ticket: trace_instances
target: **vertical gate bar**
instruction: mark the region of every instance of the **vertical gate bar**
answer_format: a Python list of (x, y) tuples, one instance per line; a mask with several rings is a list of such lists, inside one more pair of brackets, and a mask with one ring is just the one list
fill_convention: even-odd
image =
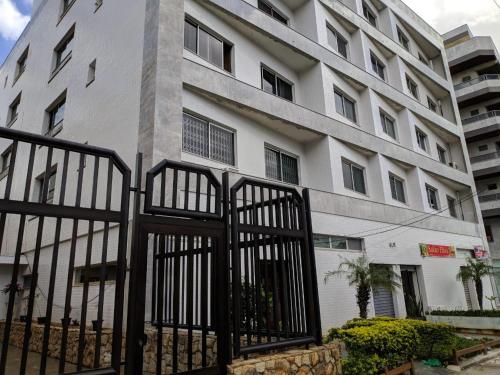
[[(7, 178), (4, 196), (5, 201), (10, 199), (10, 198), (15, 167), (15, 164), (17, 155), (18, 141), (13, 141), (11, 151), (11, 156)], [(2, 212), (0, 215), (0, 254), (2, 253), (1, 249), (2, 249), (3, 240), (6, 222), (7, 213)]]
[[(243, 255), (244, 263), (244, 278), (245, 292), (244, 296), (245, 300), (245, 309), (244, 313), (245, 323), (245, 327), (247, 339), (247, 345), (250, 346), (251, 344), (251, 326), (250, 328), (251, 320), (250, 314), (251, 306), (250, 295), (249, 268), (249, 262), (248, 237), (248, 233), (244, 231), (244, 238), (243, 245), (244, 257)], [(243, 224), (247, 224), (247, 186), (245, 183), (243, 186), (243, 196), (242, 200), (243, 208)]]
[[(283, 236), (279, 234), (277, 241), (277, 259), (279, 270), (278, 281), (279, 288), (281, 323), (281, 327), (280, 331), (284, 329), (284, 335), (287, 340), (289, 338), (288, 319), (288, 300), (287, 295), (288, 291), (285, 276), (285, 272), (283, 254)], [(277, 189), (277, 195), (276, 204), (277, 212), (281, 213), (277, 216), (278, 220), (277, 224), (279, 227), (286, 228), (285, 209), (281, 206), (286, 199), (286, 192), (279, 189)], [(282, 201), (281, 193), (284, 192), (284, 197)]]
[(295, 238), (295, 259), (296, 275), (297, 281), (296, 279), (298, 293), (297, 297), (298, 297), (300, 317), (300, 330), (304, 335), (306, 332), (306, 313), (305, 315), (306, 305), (305, 307), (306, 300), (302, 297), (304, 297), (303, 290), (303, 270), (301, 257), (302, 257), (303, 248), (301, 240)]
[(168, 251), (169, 255), (168, 262), (168, 284), (165, 293), (166, 296), (168, 292), (168, 323), (172, 323), (173, 319), (173, 295), (172, 290), (173, 292), (174, 264), (174, 258), (173, 258), (175, 247), (175, 236), (171, 235), (169, 237), (169, 247)]
[[(194, 239), (192, 235), (188, 236), (187, 271), (187, 280), (186, 284), (187, 290), (186, 319), (188, 334), (187, 351), (188, 357), (187, 370), (191, 371), (193, 367), (193, 310), (193, 259), (194, 243)], [(186, 181), (188, 184), (189, 180), (186, 176)], [(185, 173), (188, 175), (188, 172)]]
[(193, 253), (194, 259), (194, 274), (195, 278), (194, 283), (194, 315), (193, 319), (194, 325), (199, 325), (199, 271), (200, 273), (199, 266), (199, 258), (201, 250), (200, 241), (200, 237), (196, 237), (196, 241), (194, 255)]
[(209, 213), (211, 212), (211, 188), (212, 188), (210, 180), (207, 177), (207, 195), (206, 212)]
[(180, 258), (181, 264), (181, 285), (180, 292), (181, 290), (180, 309), (181, 307), (180, 314), (180, 318), (179, 323), (185, 323), (185, 287), (186, 267), (185, 269), (186, 263), (186, 259), (185, 252), (187, 244), (184, 239), (181, 244), (182, 250), (182, 254)]
[[(38, 282), (38, 272), (44, 225), (45, 220), (45, 216), (40, 216), (38, 219), (38, 224), (35, 247), (33, 263), (31, 270), (32, 274), (32, 279), (28, 303), (27, 319), (24, 331), (23, 345), (20, 366), (20, 375), (25, 375), (26, 371), (29, 347), (29, 343), (31, 336), (31, 331), (32, 321), (35, 299), (35, 294)], [(43, 181), (41, 199), (41, 203), (46, 203), (49, 184), (50, 174), (52, 163), (53, 148), (49, 147), (47, 151), (47, 155)]]
[[(267, 330), (268, 324), (268, 320), (269, 308), (268, 303), (269, 297), (268, 299), (269, 294), (267, 278), (267, 239), (265, 234), (261, 236), (262, 241), (262, 245), (264, 273), (263, 281), (264, 287), (264, 316), (261, 318), (264, 323), (264, 320), (266, 324), (263, 328), (263, 332)], [(265, 211), (266, 204), (265, 199), (265, 195), (263, 186), (260, 186), (261, 214), (261, 224), (264, 228), (266, 226)]]
[(311, 268), (312, 288), (312, 300), (314, 307), (314, 316), (316, 333), (314, 332), (316, 339), (316, 344), (321, 346), (322, 340), (321, 315), (320, 312), (319, 296), (317, 280), (317, 275), (314, 244), (312, 224), (312, 220), (310, 200), (310, 189), (304, 189), (303, 194), (304, 207), (306, 219), (306, 224), (307, 236), (306, 240), (309, 244), (309, 248)]
[[(289, 268), (288, 277), (291, 297), (290, 299), (291, 317), (290, 315), (291, 323), (291, 329), (294, 335), (299, 332), (298, 325), (298, 314), (297, 297), (297, 293), (295, 281), (295, 272), (293, 256), (293, 239), (289, 238), (287, 242), (286, 251), (287, 251), (288, 267)], [(295, 214), (294, 198), (292, 194), (289, 208), (290, 212), (291, 228), (293, 230), (297, 230)]]
[(207, 342), (208, 320), (208, 287), (209, 283), (208, 278), (208, 241), (206, 236), (202, 236), (202, 253), (201, 276), (202, 289), (201, 292), (201, 320), (202, 336), (201, 340), (202, 348), (202, 367), (207, 367)]
[(162, 375), (163, 342), (163, 301), (165, 266), (166, 255), (165, 252), (165, 244), (166, 238), (164, 234), (156, 236), (160, 242), (159, 247), (159, 252), (158, 254), (158, 244), (154, 240), (154, 251), (157, 255), (157, 258), (153, 257), (153, 268), (158, 268), (157, 276), (157, 280), (153, 279), (153, 285), (157, 284), (158, 297), (156, 318), (157, 330), (156, 366), (156, 375)]
[(201, 187), (201, 174), (198, 172), (196, 175), (196, 196), (195, 209), (198, 213), (200, 210), (200, 205), (201, 191), (200, 193)]
[[(64, 373), (65, 369), (67, 346), (68, 327), (69, 323), (71, 308), (72, 290), (74, 271), (74, 265), (78, 235), (79, 219), (73, 219), (73, 224), (71, 242), (68, 274), (66, 291), (63, 326), (61, 338), (61, 343), (59, 363), (59, 373)], [(77, 182), (77, 189), (75, 201), (75, 207), (80, 207), (81, 202), (83, 175), (84, 171), (85, 155), (81, 152), (80, 155)]]
[[(279, 315), (277, 299), (278, 299), (278, 284), (276, 258), (276, 248), (275, 237), (271, 235), (271, 266), (272, 272), (273, 294), (272, 298), (273, 302), (274, 322), (274, 330), (276, 334), (276, 339), (280, 342), (279, 319)], [(276, 221), (273, 223), (274, 227), (279, 228), (281, 223), (279, 213), (279, 208), (275, 206), (279, 204), (279, 189), (276, 189), (276, 204), (273, 204), (272, 192), (271, 194), (270, 201), (271, 206), (269, 211), (275, 210), (275, 217)]]
[(180, 298), (179, 294), (180, 270), (180, 255), (181, 239), (181, 235), (175, 235), (174, 258), (174, 282), (173, 319), (173, 337), (172, 360), (172, 368), (174, 374), (178, 372), (178, 345), (179, 339), (178, 335), (179, 313), (179, 304)]
[[(257, 323), (256, 321), (257, 329), (257, 343), (261, 343), (262, 321), (261, 294), (261, 284), (260, 261), (260, 248), (259, 244), (260, 236), (259, 234), (253, 234), (254, 261), (255, 277), (255, 284), (256, 309)], [(253, 183), (251, 192), (252, 196), (252, 203), (253, 223), (254, 227), (258, 227), (258, 210), (256, 202), (256, 195), (255, 186)]]
[[(99, 291), (97, 319), (97, 325), (94, 361), (94, 368), (99, 368), (100, 366), (101, 347), (102, 337), (103, 315), (104, 308), (105, 288), (107, 264), (107, 258), (109, 234), (109, 222), (105, 222), (104, 225), (103, 238), (99, 284)], [(112, 188), (113, 178), (113, 164), (111, 159), (108, 159), (108, 167), (107, 186), (105, 206), (106, 211), (111, 209)]]
[(151, 299), (151, 324), (154, 325), (156, 324), (157, 316), (157, 307), (156, 309), (157, 303), (156, 304), (157, 297), (157, 293), (161, 293), (161, 290), (157, 286), (157, 277), (158, 277), (157, 273), (159, 257), (158, 248), (157, 249), (158, 234), (154, 234), (153, 241), (153, 248), (152, 271), (152, 276)]
[[(10, 335), (12, 324), (13, 312), (15, 301), (15, 289), (10, 290), (7, 311), (3, 336), (3, 341), (0, 359), (0, 375), (5, 375), (6, 365), (8, 353)], [(17, 283), (19, 272), (20, 260), (22, 249), (25, 229), (26, 215), (21, 215), (18, 231), (15, 256), (11, 280), (11, 285)], [(23, 201), (27, 202), (29, 199), (33, 170), (34, 161), (36, 150), (36, 144), (31, 144), (29, 159), (24, 192)]]
[[(84, 273), (85, 275), (83, 290), (80, 326), (79, 333), (79, 339), (77, 359), (77, 371), (81, 371), (83, 364), (83, 357), (86, 344), (86, 325), (88, 309), (89, 280), (89, 276), (92, 259), (93, 242), (94, 232), (94, 220), (89, 220), (88, 228), (86, 256)], [(91, 209), (96, 209), (96, 204), (98, 183), (99, 167), (100, 157), (95, 156), (94, 161), (93, 182), (91, 196)]]
[[(59, 251), (62, 220), (61, 218), (57, 218), (56, 223), (53, 252), (52, 256), (49, 280), (49, 286), (46, 310), (46, 321), (44, 329), (43, 341), (41, 354), (40, 375), (45, 375), (46, 371), (48, 352), (53, 306), (54, 293), (57, 269)], [(64, 206), (66, 187), (69, 158), (69, 151), (66, 150), (64, 154), (63, 168), (61, 182), (59, 202), (57, 203), (61, 206)]]
[[(147, 247), (147, 236), (144, 236), (140, 223), (141, 194), (142, 186), (142, 154), (138, 153), (136, 158), (135, 179), (135, 185), (131, 247), (130, 254), (130, 268), (129, 291), (127, 322), (126, 359), (125, 370), (125, 375), (138, 375), (142, 374), (143, 366), (143, 348), (145, 301), (145, 286), (147, 263), (147, 255), (141, 254), (141, 250)], [(119, 371), (121, 358), (121, 331), (119, 338), (119, 349), (115, 348), (115, 340), (118, 338), (113, 334), (113, 355), (115, 355), (115, 349), (118, 354), (117, 368), (113, 358), (113, 368)], [(127, 214), (123, 216), (120, 225), (120, 238), (122, 233), (124, 221), (128, 223), (128, 207)], [(130, 190), (130, 174), (128, 174), (128, 182), (126, 176), (123, 177), (123, 184)], [(123, 210), (125, 202), (129, 201), (128, 193), (121, 196)], [(124, 236), (125, 242), (121, 244), (126, 246), (126, 230)], [(114, 322), (114, 328), (116, 328), (118, 322)]]
[(185, 184), (184, 203), (184, 210), (189, 210), (189, 193), (190, 177), (190, 173), (189, 171), (185, 171)]
[(166, 171), (164, 168), (161, 173), (160, 193), (160, 205), (161, 207), (165, 207), (166, 193)]
[(230, 194), (231, 216), (231, 222), (232, 226), (231, 233), (231, 241), (232, 245), (231, 249), (232, 273), (233, 325), (233, 353), (235, 357), (239, 356), (241, 347), (240, 342), (241, 302), (241, 269), (239, 249), (239, 219), (237, 209), (237, 189), (231, 188)]
[[(280, 255), (280, 260), (282, 283), (283, 287), (282, 292), (284, 308), (284, 322), (285, 334), (286, 338), (290, 338), (290, 309), (289, 286), (287, 280), (288, 269), (285, 263), (286, 247), (289, 240), (289, 237), (280, 236), (280, 243), (279, 247)], [(290, 226), (288, 204), (288, 194), (285, 189), (283, 192), (282, 210), (283, 212), (283, 227), (286, 229), (291, 229)]]

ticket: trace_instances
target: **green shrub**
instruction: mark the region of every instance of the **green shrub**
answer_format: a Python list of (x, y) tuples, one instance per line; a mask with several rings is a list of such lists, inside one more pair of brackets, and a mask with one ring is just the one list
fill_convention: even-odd
[(500, 310), (453, 310), (451, 311), (441, 310), (430, 311), (429, 315), (440, 316), (454, 316), (475, 317), (500, 317)]
[(342, 359), (342, 371), (343, 375), (378, 375), (381, 369), (386, 368), (388, 365), (387, 360), (380, 357), (376, 354), (371, 355), (350, 355), (347, 357)]

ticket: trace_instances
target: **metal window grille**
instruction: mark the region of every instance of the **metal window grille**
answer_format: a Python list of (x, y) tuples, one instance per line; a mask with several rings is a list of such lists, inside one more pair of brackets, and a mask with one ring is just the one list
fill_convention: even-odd
[(194, 117), (189, 115), (184, 114), (183, 127), (183, 150), (200, 156), (208, 158), (209, 156), (209, 124), (208, 122)]
[(298, 160), (294, 157), (273, 149), (266, 147), (265, 152), (266, 177), (277, 180), (289, 183), (295, 184), (299, 184), (298, 164)]
[(234, 135), (232, 132), (215, 125), (210, 125), (210, 158), (217, 161), (227, 164), (234, 165)]

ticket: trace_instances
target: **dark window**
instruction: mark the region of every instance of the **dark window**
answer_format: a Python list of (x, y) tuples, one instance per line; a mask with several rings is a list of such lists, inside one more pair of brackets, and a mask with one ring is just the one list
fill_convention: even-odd
[(297, 158), (273, 148), (265, 147), (265, 161), (266, 177), (272, 179), (293, 184), (299, 184), (298, 162)]
[(55, 50), (56, 61), (55, 62), (55, 70), (61, 66), (65, 61), (70, 58), (72, 51), (74, 35), (74, 26), (56, 47)]
[(364, 194), (366, 194), (366, 189), (364, 173), (364, 168), (361, 167), (347, 160), (343, 160), (342, 163), (344, 184), (345, 188)]
[(58, 126), (62, 124), (64, 120), (65, 110), (66, 97), (65, 96), (62, 98), (53, 105), (51, 106), (49, 110), (47, 110), (49, 118), (47, 131), (50, 132)]
[(386, 113), (381, 111), (380, 114), (381, 121), (383, 132), (392, 138), (395, 139), (397, 138), (396, 133), (396, 128), (394, 119), (386, 114)]
[(262, 89), (267, 92), (293, 102), (293, 91), (292, 84), (280, 77), (275, 73), (268, 69), (262, 66)]
[(96, 60), (93, 61), (93, 62), (89, 64), (87, 82), (87, 86), (88, 86), (95, 81), (96, 75)]
[(446, 150), (442, 147), (438, 145), (437, 144), (437, 148), (439, 160), (441, 163), (446, 164), (447, 162), (446, 154)]
[(426, 65), (429, 66), (429, 62), (428, 60), (422, 53), (418, 52), (418, 56), (420, 61)]
[(410, 50), (409, 41), (408, 37), (404, 34), (402, 30), (398, 27), (397, 30), (398, 39), (401, 45), (408, 51)]
[(494, 242), (494, 238), (492, 232), (491, 226), (489, 225), (485, 225), (485, 230), (488, 243), (489, 242)]
[(356, 117), (355, 102), (347, 97), (346, 95), (336, 89), (334, 92), (335, 96), (335, 101), (336, 111), (343, 116), (347, 118), (353, 122), (357, 122)]
[(481, 152), (489, 150), (488, 149), (488, 145), (486, 144), (487, 145), (482, 145), (478, 146), (478, 150)]
[[(55, 188), (56, 180), (56, 171), (49, 172), (48, 180), (46, 180), (45, 174), (37, 178), (39, 187), (38, 192), (38, 203), (53, 203), (54, 197)], [(46, 189), (47, 189), (46, 197), (47, 198), (43, 199), (43, 192), (45, 183), (47, 185)]]
[(429, 97), (427, 97), (428, 108), (434, 112), (438, 113), (437, 112), (437, 106), (435, 102)]
[(420, 149), (427, 151), (428, 147), (427, 142), (427, 135), (423, 132), (420, 129), (416, 128), (416, 133), (417, 143)]
[(456, 203), (456, 199), (453, 198), (449, 196), (447, 196), (447, 200), (449, 212), (451, 217), (457, 218)]
[(345, 58), (347, 59), (348, 57), (348, 43), (347, 41), (339, 32), (329, 25), (327, 25), (327, 32), (328, 42), (330, 45), (332, 47), (338, 52)]
[(17, 64), (16, 71), (16, 75), (15, 80), (16, 80), (22, 75), (26, 68), (26, 66), (29, 50), (29, 46), (22, 54), (20, 58), (18, 59)]
[(406, 79), (407, 87), (410, 92), (414, 98), (419, 99), (418, 87), (416, 83), (407, 75), (406, 74)]
[(362, 6), (363, 10), (363, 14), (364, 16), (368, 21), (371, 24), (375, 27), (377, 26), (376, 20), (376, 16), (375, 14), (365, 2), (364, 1)]
[(185, 48), (197, 54), (201, 57), (220, 68), (230, 72), (232, 71), (232, 45), (226, 42), (221, 39), (197, 24), (193, 21), (186, 19), (184, 26), (184, 44)]
[(19, 94), (14, 100), (9, 107), (9, 110), (7, 122), (7, 126), (8, 126), (14, 122), (17, 118), (19, 113), (19, 107), (21, 100), (21, 94)]
[(62, 0), (63, 4), (62, 9), (62, 14), (66, 13), (76, 0)]
[(363, 239), (357, 238), (350, 238), (338, 236), (334, 236), (318, 234), (314, 234), (314, 246), (318, 248), (333, 249), (340, 250), (363, 251)]
[(471, 76), (466, 76), (462, 78), (462, 82), (469, 82), (471, 80)]
[(223, 163), (231, 165), (235, 165), (234, 144), (234, 133), (231, 131), (202, 119), (193, 116), (188, 114), (183, 114), (183, 151)]
[(431, 208), (435, 210), (439, 210), (439, 206), (438, 193), (437, 189), (434, 188), (429, 185), (426, 185), (426, 190), (428, 203), (430, 207)]
[(1, 168), (0, 173), (5, 171), (9, 169), (11, 161), (12, 153), (12, 149), (10, 145), (2, 154), (1, 157)]
[(405, 203), (406, 203), (405, 193), (404, 186), (404, 181), (401, 179), (391, 174), (389, 174), (390, 185), (391, 189), (392, 198), (400, 202)]
[(374, 53), (370, 53), (371, 57), (372, 70), (383, 80), (385, 80), (385, 66), (378, 57), (375, 56)]
[(497, 190), (498, 186), (496, 183), (492, 183), (494, 184), (488, 184), (487, 188), (491, 191), (492, 190)]
[(267, 2), (262, 0), (258, 0), (258, 8), (265, 13), (282, 23), (286, 25), (288, 24), (288, 20), (284, 15), (273, 6)]
[(475, 110), (470, 111), (470, 116), (473, 117), (479, 115), (480, 111), (477, 109), (473, 109)]
[[(86, 279), (86, 267), (79, 267), (75, 269), (75, 280), (77, 284), (84, 284), (87, 282), (91, 283), (95, 283), (100, 282), (102, 268), (101, 264), (96, 265), (91, 265), (88, 270), (88, 275)], [(106, 264), (104, 268), (104, 280), (107, 282), (116, 281), (117, 270), (117, 266), (114, 264)]]

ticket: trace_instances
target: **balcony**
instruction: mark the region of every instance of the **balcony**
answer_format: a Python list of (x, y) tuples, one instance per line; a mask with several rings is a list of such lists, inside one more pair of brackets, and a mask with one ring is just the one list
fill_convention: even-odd
[(473, 173), (474, 177), (481, 177), (500, 172), (500, 151), (495, 152), (482, 155), (475, 156), (470, 158)]
[(480, 196), (478, 197), (483, 217), (487, 217), (500, 216), (500, 194), (491, 194)]
[(468, 118), (462, 120), (463, 127), (465, 136), (467, 140), (472, 142), (486, 138), (493, 135), (492, 133), (500, 134), (500, 110), (494, 110), (486, 113), (481, 114)]
[(500, 60), (500, 56), (491, 37), (483, 36), (477, 36), (455, 45), (447, 49), (446, 52), (450, 69), (452, 74), (455, 74), (465, 70), (470, 69), (476, 66), (497, 60)]
[(500, 96), (500, 74), (485, 74), (471, 80), (457, 84), (454, 88), (458, 103), (460, 107), (466, 107)]

